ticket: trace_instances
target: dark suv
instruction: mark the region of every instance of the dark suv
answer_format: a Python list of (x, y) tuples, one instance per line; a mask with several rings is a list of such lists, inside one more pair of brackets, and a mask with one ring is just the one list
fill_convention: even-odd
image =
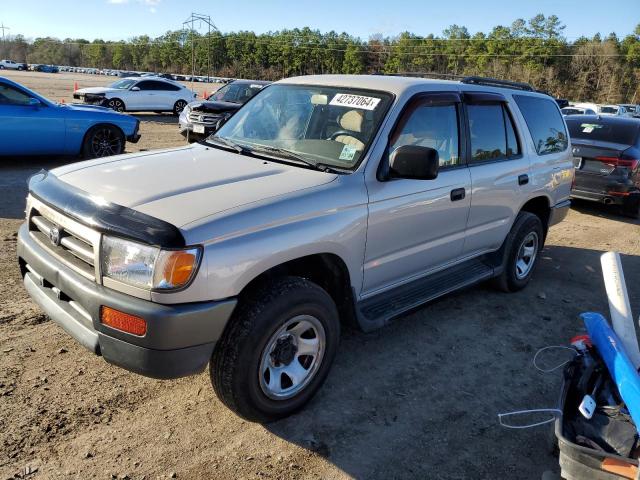
[(180, 132), (190, 143), (205, 138), (215, 131), (218, 121), (228, 118), (234, 113), (245, 103), (271, 82), (254, 80), (236, 80), (222, 87), (217, 91), (208, 96), (205, 101), (190, 102), (179, 117), (179, 126)]
[(566, 118), (573, 148), (574, 162), (576, 170), (575, 183), (572, 190), (572, 197), (621, 206), (624, 214), (633, 218), (640, 218), (640, 119), (606, 116), (574, 115)]

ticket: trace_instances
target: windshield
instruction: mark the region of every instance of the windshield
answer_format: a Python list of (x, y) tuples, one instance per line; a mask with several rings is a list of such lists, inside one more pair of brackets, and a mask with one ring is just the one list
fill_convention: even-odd
[(216, 101), (221, 101), (242, 104), (246, 102), (256, 94), (262, 90), (263, 85), (246, 83), (234, 82), (221, 88), (210, 96), (207, 100)]
[(345, 169), (352, 169), (358, 164), (376, 133), (391, 103), (391, 95), (386, 93), (345, 88), (316, 86), (304, 86), (277, 84), (267, 88), (243, 107), (219, 130), (215, 136), (224, 138), (244, 147), (258, 150), (262, 147), (285, 150), (294, 153), (307, 161)]
[(618, 112), (618, 107), (611, 107), (603, 106), (605, 107), (601, 107), (600, 110), (601, 113), (605, 113), (614, 114)]
[(108, 86), (112, 88), (124, 90), (130, 88), (133, 84), (137, 82), (137, 80), (129, 79), (124, 79), (114, 82)]

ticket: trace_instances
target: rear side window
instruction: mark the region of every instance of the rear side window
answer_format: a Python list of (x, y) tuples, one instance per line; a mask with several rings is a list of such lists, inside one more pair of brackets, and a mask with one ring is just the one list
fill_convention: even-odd
[(467, 108), (469, 120), (469, 128), (471, 140), (471, 163), (478, 163), (487, 161), (502, 160), (519, 155), (520, 150), (512, 119), (502, 104), (469, 104)]
[(550, 99), (521, 95), (513, 95), (515, 100), (524, 118), (535, 145), (538, 155), (544, 155), (563, 151), (567, 149), (568, 143), (568, 138), (562, 117), (555, 102)]
[(598, 141), (603, 141), (627, 145), (634, 145), (640, 129), (640, 122), (631, 120), (627, 122), (606, 122), (595, 118), (586, 120), (567, 119), (567, 125), (572, 139), (586, 139)]

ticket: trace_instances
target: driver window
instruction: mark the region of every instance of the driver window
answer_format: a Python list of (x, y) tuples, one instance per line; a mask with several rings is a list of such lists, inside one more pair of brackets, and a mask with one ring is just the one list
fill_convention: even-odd
[(20, 91), (6, 85), (0, 84), (0, 105), (17, 105), (24, 106), (29, 105), (30, 96)]
[(406, 117), (402, 119), (398, 129), (391, 139), (389, 154), (402, 145), (411, 145), (429, 147), (438, 151), (440, 168), (444, 168), (458, 165), (461, 163), (459, 151), (458, 116), (457, 109), (455, 104), (447, 105), (420, 105), (408, 113)]

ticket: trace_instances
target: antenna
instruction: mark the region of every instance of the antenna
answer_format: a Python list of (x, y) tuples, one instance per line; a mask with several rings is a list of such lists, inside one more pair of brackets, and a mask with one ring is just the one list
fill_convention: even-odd
[(219, 31), (215, 24), (211, 21), (211, 16), (192, 12), (189, 18), (183, 22), (183, 30), (190, 26), (192, 56), (191, 54), (191, 58), (192, 67), (191, 86), (193, 90), (193, 78), (195, 75), (195, 51), (194, 32), (195, 30), (194, 25), (197, 21), (200, 28), (204, 22), (206, 28), (208, 28), (207, 39), (207, 82), (209, 82), (211, 70), (211, 54), (210, 50), (211, 44), (211, 40), (210, 36), (212, 31)]

